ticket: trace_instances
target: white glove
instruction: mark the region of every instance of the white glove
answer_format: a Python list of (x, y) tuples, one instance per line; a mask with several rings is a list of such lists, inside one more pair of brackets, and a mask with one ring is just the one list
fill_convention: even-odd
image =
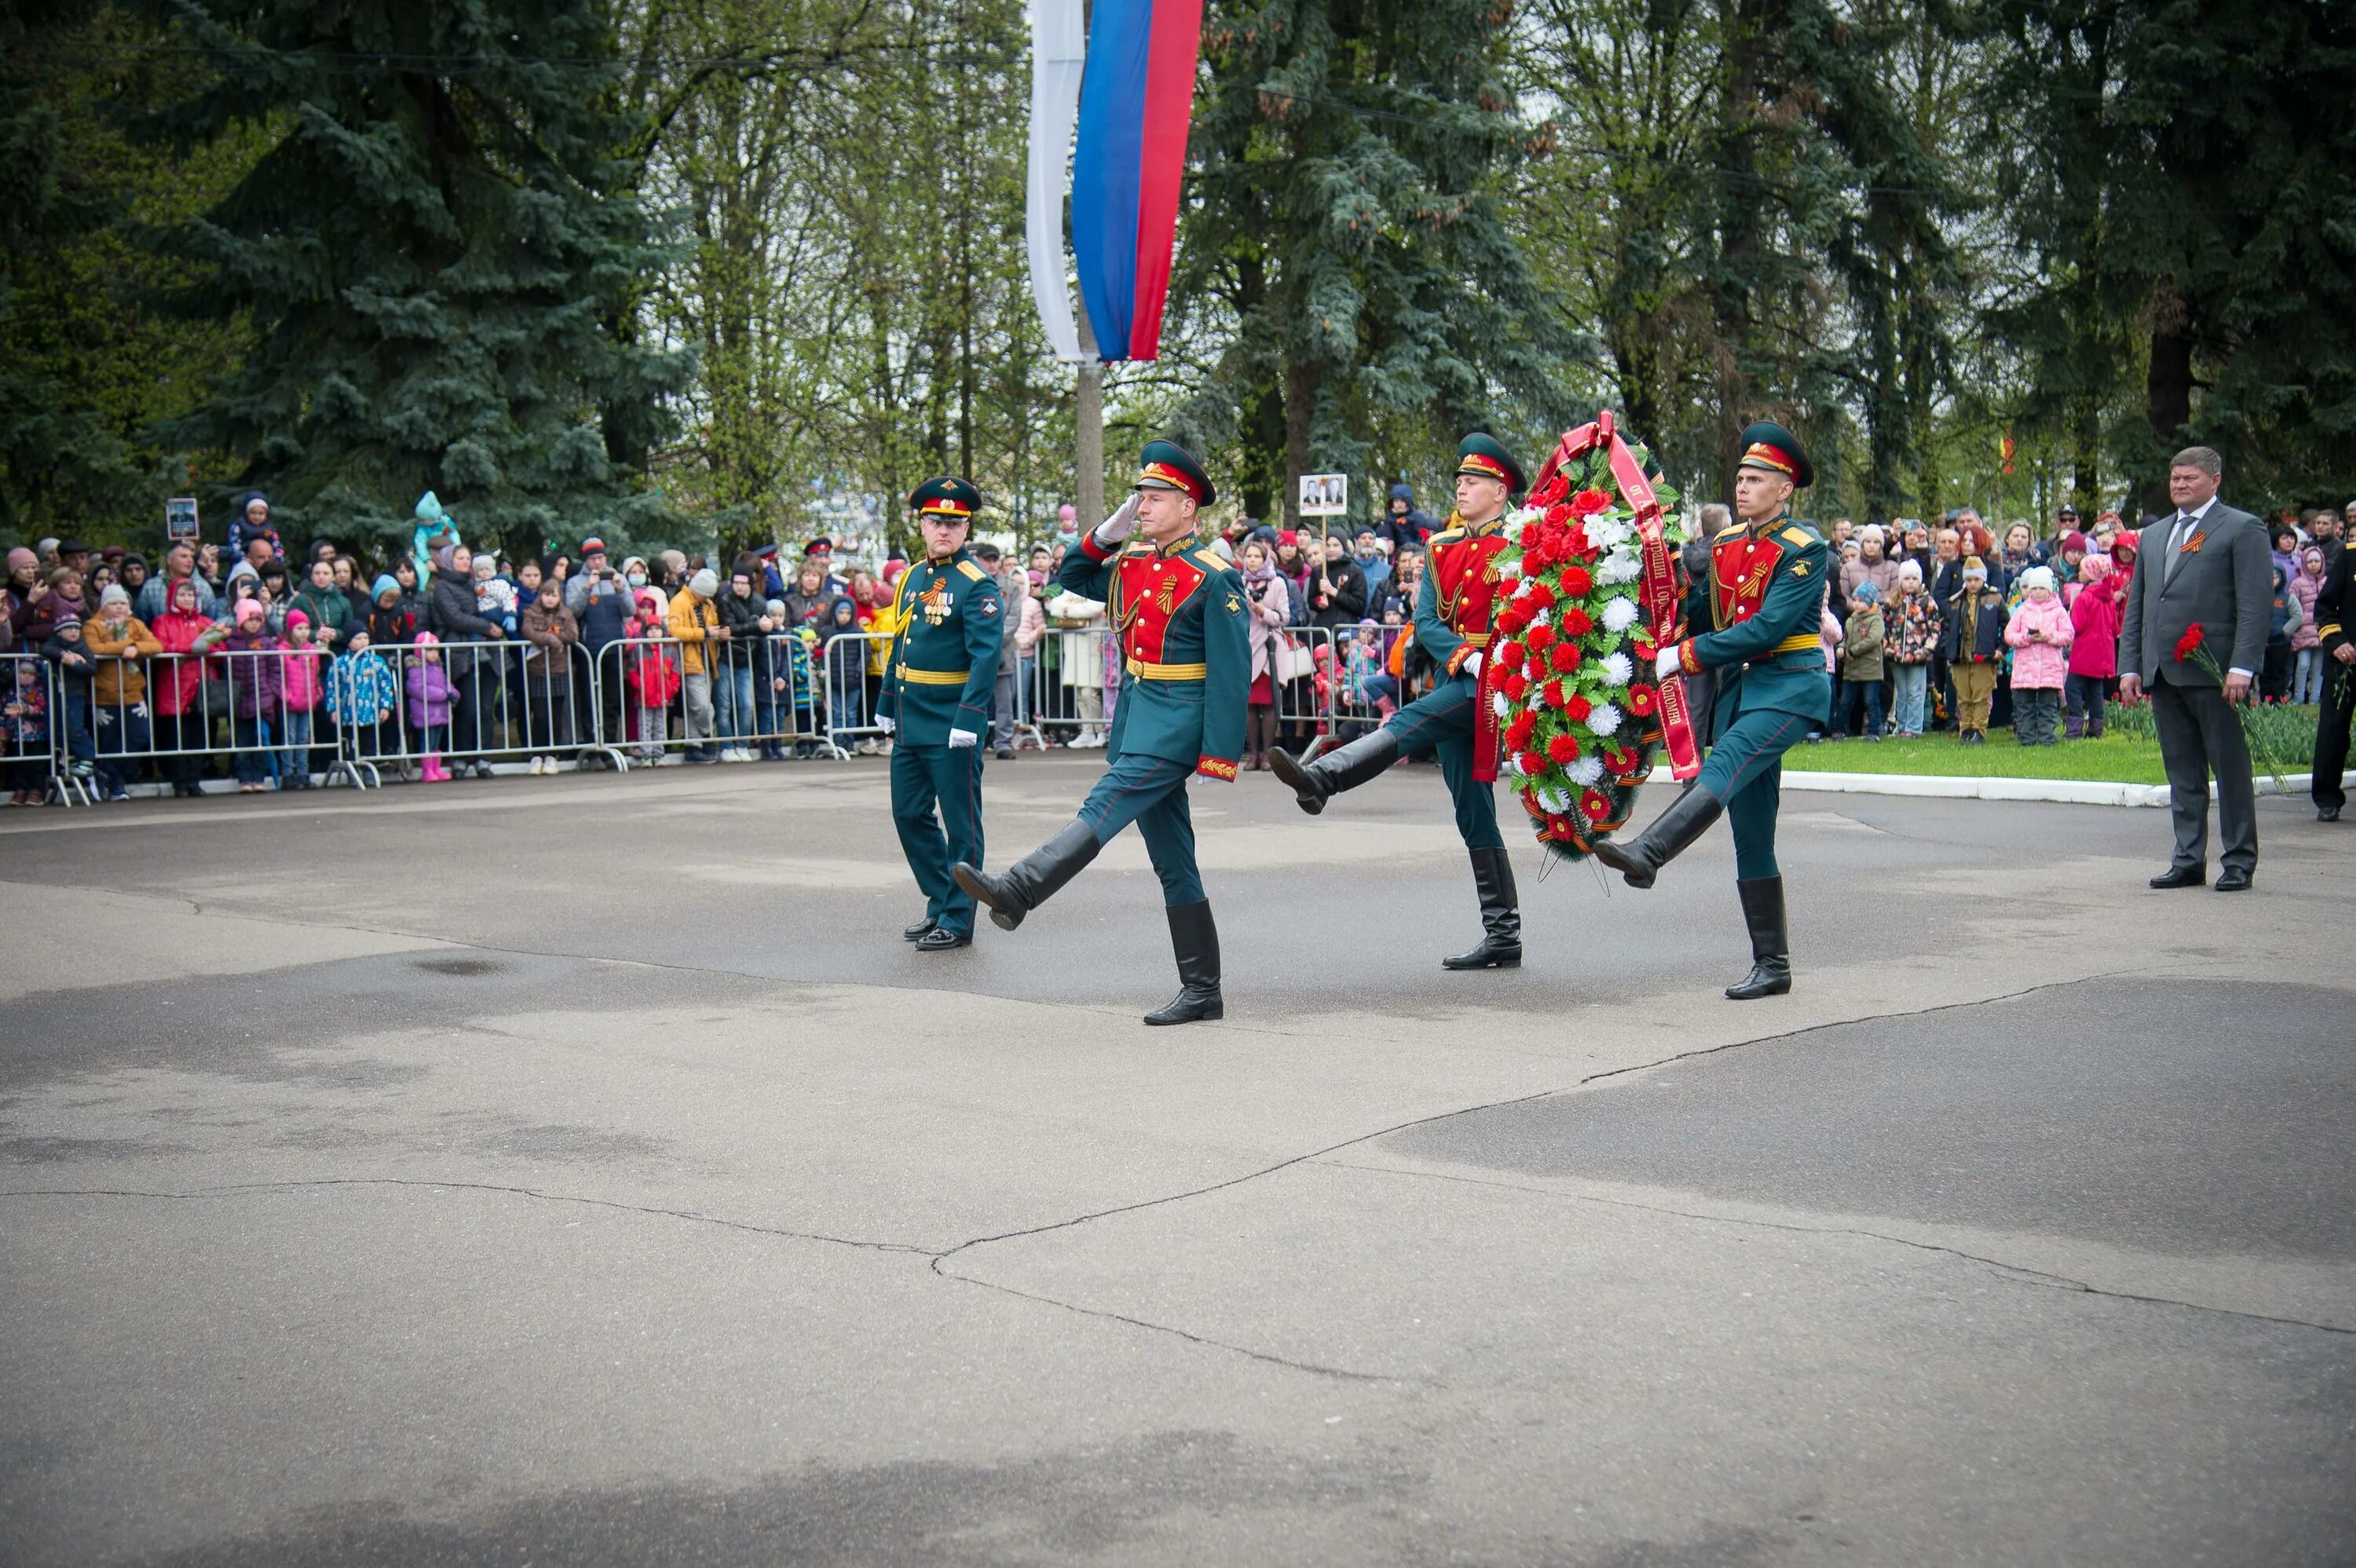
[(948, 731), (948, 745), (949, 749), (971, 749), (977, 744), (978, 737), (976, 732), (961, 729), (953, 728)]
[(1466, 677), (1477, 679), (1483, 665), (1483, 656), (1482, 652), (1476, 651), (1467, 656), (1460, 667), (1460, 673)]
[(1655, 667), (1657, 680), (1682, 674), (1680, 650), (1681, 645), (1673, 644), (1660, 648), (1656, 654)]
[(1115, 513), (1099, 524), (1094, 531), (1094, 538), (1100, 548), (1108, 549), (1125, 540), (1133, 530), (1140, 496), (1137, 492), (1132, 491)]
[(895, 720), (889, 716), (878, 715), (875, 721), (886, 736), (892, 735), (895, 729)]

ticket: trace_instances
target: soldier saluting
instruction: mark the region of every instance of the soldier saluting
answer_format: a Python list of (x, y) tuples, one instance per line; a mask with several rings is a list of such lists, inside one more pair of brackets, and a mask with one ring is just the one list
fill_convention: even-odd
[(1650, 888), (1660, 867), (1693, 844), (1722, 812), (1728, 816), (1735, 841), (1738, 889), (1755, 957), (1750, 976), (1725, 991), (1730, 999), (1748, 999), (1789, 992), (1791, 978), (1783, 885), (1774, 850), (1783, 754), (1830, 715), (1830, 688), (1821, 635), (1827, 551), (1823, 537), (1787, 517), (1790, 496), (1814, 481), (1813, 466), (1797, 439), (1777, 423), (1761, 421), (1747, 428), (1735, 484), (1735, 509), (1743, 521), (1719, 533), (1710, 546), (1709, 589), (1714, 628), (1659, 650), (1659, 675), (1716, 673), (1711, 752), (1698, 777), (1630, 845), (1601, 838), (1593, 852), (1634, 888)]
[(1033, 910), (1077, 874), (1124, 826), (1135, 821), (1162, 884), (1182, 991), (1144, 1022), (1160, 1026), (1223, 1017), (1217, 933), (1196, 866), (1186, 786), (1195, 773), (1233, 783), (1243, 750), (1250, 664), (1243, 581), (1195, 530), (1198, 510), (1214, 499), (1215, 490), (1198, 462), (1174, 443), (1157, 440), (1145, 445), (1137, 488), (1114, 515), (1088, 534), (1058, 570), (1059, 586), (1106, 603), (1128, 675), (1107, 742), (1108, 767), (1072, 824), (1000, 876), (982, 873), (976, 859), (952, 869), (958, 886), (991, 908), (992, 923), (1011, 932)]
[(1495, 812), (1493, 788), (1499, 752), (1496, 718), (1482, 672), (1491, 635), (1500, 553), (1508, 546), (1502, 522), (1508, 502), (1526, 483), (1520, 464), (1493, 437), (1476, 432), (1462, 442), (1456, 480), (1457, 507), (1447, 527), (1428, 541), (1430, 565), (1419, 589), (1413, 619), (1418, 644), (1440, 667), (1441, 677), (1430, 692), (1398, 710), (1382, 727), (1305, 765), (1280, 748), (1269, 752), (1270, 765), (1308, 814), (1319, 814), (1332, 795), (1359, 786), (1386, 772), (1404, 751), (1435, 748), (1472, 864), (1484, 935), (1472, 950), (1441, 959), (1446, 969), (1517, 967), (1522, 955), (1516, 891)]
[(980, 734), (985, 732), (1001, 648), (1001, 603), (997, 581), (969, 556), (965, 545), (982, 498), (977, 487), (960, 477), (944, 476), (922, 484), (909, 497), (925, 547), (925, 559), (902, 573), (894, 620), (900, 628), (890, 646), (877, 707), (877, 723), (895, 739), (890, 763), (891, 806), (904, 853), (927, 901), (925, 918), (903, 932), (923, 953), (969, 946), (974, 922), (974, 901), (951, 878), (952, 860), (983, 861)]

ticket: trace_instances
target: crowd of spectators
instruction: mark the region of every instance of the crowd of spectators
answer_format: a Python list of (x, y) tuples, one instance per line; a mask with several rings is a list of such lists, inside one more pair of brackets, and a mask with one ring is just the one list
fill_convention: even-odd
[[(408, 546), (375, 561), (321, 539), (291, 560), (258, 495), (234, 518), (226, 545), (173, 540), (158, 557), (65, 539), (10, 550), (0, 596), (0, 762), (15, 805), (48, 797), (51, 754), (107, 799), (146, 779), (194, 795), (218, 779), (245, 792), (316, 787), (337, 759), (376, 763), (428, 784), (516, 762), (535, 773), (611, 757), (724, 764), (889, 750), (873, 716), (903, 562), (839, 563), (823, 538), (785, 560), (774, 546), (716, 561), (674, 550), (616, 560), (597, 538), (537, 559), (472, 549), (430, 495)], [(2008, 521), (1999, 536), (1968, 507), (1940, 520), (1826, 527), (1839, 564), (1826, 590), (1821, 633), (1837, 698), (1822, 741), (1952, 732), (1967, 746), (2006, 729), (2024, 746), (2102, 735), (2117, 692), (2116, 646), (2139, 537), (2112, 512), (2086, 526), (2067, 507), (2045, 529)], [(1269, 748), (1382, 721), (1424, 677), (1409, 631), (1435, 520), (1397, 485), (1378, 525), (1315, 532), (1237, 519), (1211, 542), (1238, 566), (1250, 600), (1252, 680), (1246, 767), (1263, 767)], [(1055, 533), (1012, 557), (980, 542), (974, 554), (998, 578), (1008, 613), (991, 744), (1002, 758), (1025, 742), (1101, 748), (1119, 698), (1120, 661), (1099, 605), (1057, 590), (1055, 573), (1078, 536), (1067, 506)], [(2316, 702), (2329, 672), (2313, 628), (2316, 594), (2342, 546), (2343, 515), (2322, 507), (2272, 524), (2277, 592), (2260, 691), (2267, 701)], [(1683, 555), (1689, 621), (1708, 625), (1708, 541), (1729, 519), (1711, 505)]]

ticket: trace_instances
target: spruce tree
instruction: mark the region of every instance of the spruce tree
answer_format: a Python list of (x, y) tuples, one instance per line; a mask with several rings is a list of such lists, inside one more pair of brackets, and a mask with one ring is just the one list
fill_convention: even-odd
[(1504, 64), (1511, 9), (1486, 0), (1215, 0), (1206, 8), (1202, 48), (1210, 73), (1200, 88), (1190, 148), (1194, 169), (1173, 291), (1179, 305), (1212, 321), (1224, 344), (1203, 385), (1180, 413), (1183, 430), (1237, 453), (1237, 489), (1248, 512), (1264, 516), (1280, 494), (1289, 514), (1295, 501), (1289, 477), (1307, 470), (1425, 467), (1466, 428), (1509, 421), (1544, 394), (1561, 338), (1511, 235), (1501, 198), (1502, 177), (1525, 146)]
[(531, 550), (589, 530), (628, 537), (659, 526), (664, 510), (641, 476), (685, 363), (637, 344), (631, 325), (640, 279), (669, 259), (630, 184), (626, 154), (640, 128), (615, 108), (621, 77), (607, 9), (591, 0), (357, 0), (335, 6), (180, 0), (175, 31), (214, 63), (212, 79), (158, 117), (155, 127), (186, 146), (261, 125), (273, 140), (249, 175), (205, 214), (158, 237), (159, 245), (201, 261), (210, 274), (176, 302), (196, 314), (250, 319), (254, 346), (179, 432), (191, 444), (221, 446), (244, 460), (239, 481), (265, 490), (299, 535), (403, 536), (419, 494), (434, 489), (467, 537)]

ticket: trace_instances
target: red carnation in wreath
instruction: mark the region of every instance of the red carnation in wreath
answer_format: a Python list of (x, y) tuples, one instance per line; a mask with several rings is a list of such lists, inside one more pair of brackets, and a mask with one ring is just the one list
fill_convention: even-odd
[(1565, 709), (1568, 706), (1568, 696), (1559, 678), (1547, 680), (1540, 688), (1540, 699), (1547, 707), (1558, 709)]
[(1648, 685), (1638, 684), (1629, 687), (1625, 699), (1625, 707), (1630, 713), (1639, 717), (1651, 716), (1657, 705), (1657, 688)]
[(1547, 741), (1546, 750), (1548, 757), (1556, 763), (1565, 765), (1576, 761), (1580, 755), (1580, 749), (1576, 739), (1569, 734), (1557, 734)]
[(1551, 668), (1559, 674), (1570, 674), (1578, 669), (1581, 661), (1580, 651), (1573, 644), (1558, 642), (1553, 645), (1548, 654), (1548, 662)]
[(1635, 747), (1610, 746), (1601, 750), (1601, 758), (1606, 770), (1616, 777), (1626, 777), (1635, 772), (1641, 760), (1641, 753)]
[(1519, 633), (1525, 624), (1524, 617), (1518, 610), (1509, 605), (1497, 612), (1493, 621), (1494, 630), (1497, 633), (1510, 637)]
[(1550, 624), (1539, 624), (1530, 626), (1524, 640), (1529, 652), (1534, 655), (1543, 655), (1554, 641), (1556, 633)]
[(1561, 576), (1562, 592), (1575, 598), (1583, 598), (1591, 592), (1593, 585), (1591, 574), (1583, 567), (1576, 565), (1565, 566)]
[(1591, 712), (1591, 702), (1584, 696), (1573, 693), (1561, 706), (1568, 719), (1575, 722), (1584, 722)]
[(1518, 754), (1517, 760), (1521, 772), (1526, 776), (1535, 777), (1542, 772), (1546, 765), (1546, 759), (1536, 751), (1524, 751)]
[(1524, 656), (1524, 649), (1520, 644), (1509, 640), (1496, 645), (1493, 652), (1492, 660), (1502, 672), (1509, 672), (1520, 668)]
[(1498, 683), (1500, 690), (1513, 702), (1519, 702), (1526, 696), (1529, 683), (1526, 677), (1516, 672), (1503, 676)]
[(2204, 640), (2204, 626), (2199, 623), (2192, 623), (2175, 645), (2172, 655), (2178, 663), (2190, 662), (2201, 647)]
[(1528, 581), (1525, 589), (1516, 596), (1518, 600), (1534, 608), (1540, 609), (1551, 607), (1557, 601), (1557, 594), (1545, 581), (1533, 579)]
[(1581, 492), (1568, 503), (1573, 515), (1582, 517), (1594, 515), (1610, 508), (1611, 497), (1603, 492), (1590, 489)]
[(1526, 710), (1516, 716), (1505, 729), (1504, 736), (1508, 750), (1516, 752), (1526, 752), (1535, 734), (1537, 720), (1535, 713)]
[(1581, 636), (1592, 631), (1594, 624), (1592, 618), (1584, 609), (1577, 605), (1566, 605), (1560, 613), (1557, 620), (1564, 635), (1569, 636)]
[(1598, 790), (1590, 788), (1584, 791), (1580, 799), (1580, 809), (1590, 821), (1602, 822), (1612, 816), (1613, 807), (1610, 796)]

